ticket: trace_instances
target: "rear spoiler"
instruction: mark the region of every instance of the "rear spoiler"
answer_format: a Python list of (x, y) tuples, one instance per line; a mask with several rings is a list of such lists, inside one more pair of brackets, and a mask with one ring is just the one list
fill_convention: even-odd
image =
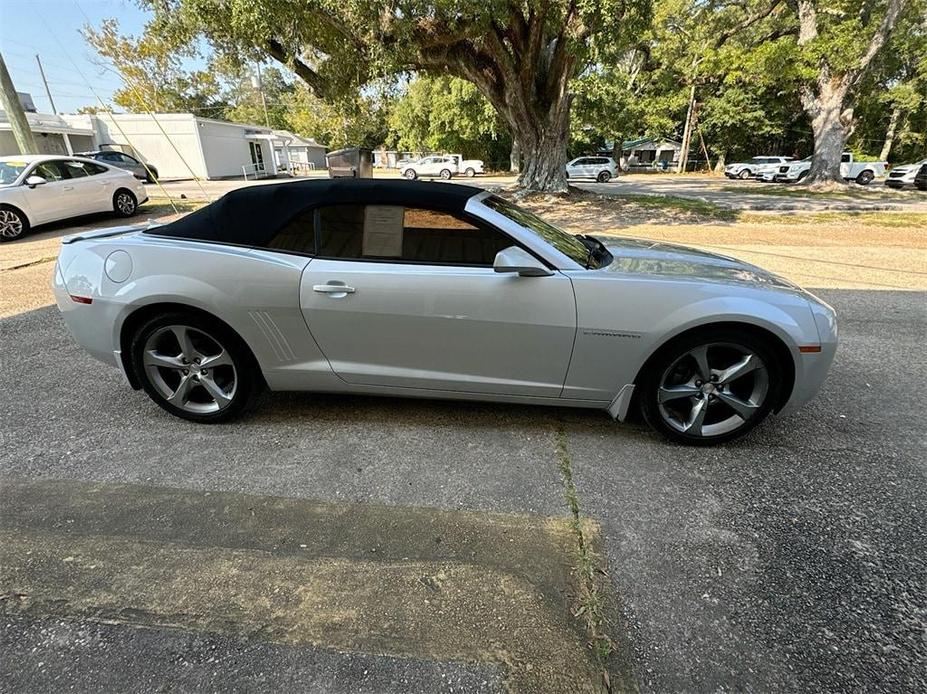
[(136, 232), (159, 225), (153, 222), (145, 224), (139, 224), (127, 226), (121, 226), (100, 230), (90, 230), (62, 237), (61, 244), (69, 244), (90, 239), (99, 239), (123, 235)]

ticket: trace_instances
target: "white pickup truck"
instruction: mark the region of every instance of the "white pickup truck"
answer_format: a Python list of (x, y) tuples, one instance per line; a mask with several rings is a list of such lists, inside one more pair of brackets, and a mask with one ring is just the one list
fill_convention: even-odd
[(484, 161), (477, 159), (465, 159), (459, 154), (449, 154), (448, 156), (454, 159), (457, 164), (458, 172), (468, 177), (474, 177), (475, 175), (484, 173)]
[[(851, 180), (861, 185), (867, 185), (876, 178), (885, 177), (887, 162), (855, 161), (853, 154), (848, 152), (842, 154), (840, 168), (841, 176), (846, 180)], [(774, 181), (785, 182), (794, 182), (802, 180), (808, 175), (811, 167), (811, 156), (805, 159), (780, 166), (774, 177)]]

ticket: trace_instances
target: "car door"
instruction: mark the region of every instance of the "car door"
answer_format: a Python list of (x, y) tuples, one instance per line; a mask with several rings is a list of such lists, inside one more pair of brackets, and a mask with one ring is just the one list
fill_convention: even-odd
[(72, 211), (73, 216), (111, 210), (114, 187), (114, 176), (116, 171), (98, 163), (87, 161), (69, 159), (60, 161), (65, 170), (76, 197)]
[(22, 194), (30, 211), (32, 224), (40, 224), (66, 218), (75, 214), (74, 210), (78, 207), (78, 195), (61, 161), (57, 160), (43, 161), (34, 166), (24, 179), (34, 175), (45, 179), (46, 183), (32, 187), (23, 183)]
[(497, 251), (516, 244), (502, 232), (476, 221), (434, 210), (378, 205), (332, 205), (316, 211), (318, 255), (304, 270), (300, 291), (301, 307), (310, 331), (336, 374), (348, 384), (495, 394), (511, 394), (556, 397), (560, 395), (570, 358), (577, 323), (571, 281), (559, 272), (547, 277), (527, 277), (493, 272), (492, 263)]

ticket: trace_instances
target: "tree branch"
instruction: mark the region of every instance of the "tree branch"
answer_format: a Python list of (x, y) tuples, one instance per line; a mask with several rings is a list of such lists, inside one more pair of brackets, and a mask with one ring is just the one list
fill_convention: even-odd
[(271, 57), (294, 71), (312, 90), (318, 96), (323, 96), (325, 91), (325, 82), (319, 74), (297, 56), (288, 53), (282, 43), (272, 38), (265, 41), (265, 45), (267, 52)]
[(871, 39), (866, 52), (855, 69), (851, 72), (849, 82), (850, 86), (855, 86), (872, 61), (885, 44), (893, 29), (899, 15), (905, 4), (905, 0), (889, 0), (884, 17), (878, 29)]

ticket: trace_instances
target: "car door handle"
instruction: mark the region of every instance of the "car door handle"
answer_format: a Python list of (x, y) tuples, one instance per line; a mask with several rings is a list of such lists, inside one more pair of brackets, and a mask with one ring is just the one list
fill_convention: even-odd
[(355, 288), (342, 284), (334, 284), (331, 283), (327, 284), (313, 285), (313, 291), (321, 293), (332, 294), (336, 294), (340, 293), (344, 294), (355, 293)]

